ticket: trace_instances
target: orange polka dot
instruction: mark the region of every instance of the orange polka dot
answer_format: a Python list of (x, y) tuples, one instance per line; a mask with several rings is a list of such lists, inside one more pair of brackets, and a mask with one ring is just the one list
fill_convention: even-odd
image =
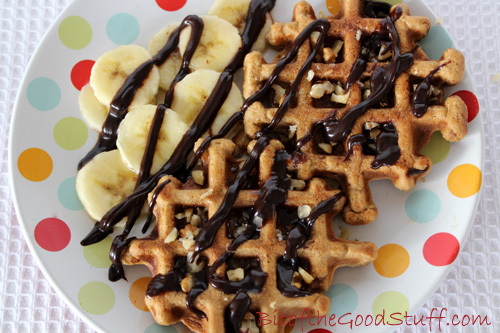
[(340, 1), (338, 0), (326, 0), (326, 5), (329, 12), (333, 15), (335, 15), (339, 13), (340, 11)]
[(482, 183), (482, 173), (480, 169), (474, 165), (470, 164), (464, 164), (457, 167), (449, 174), (447, 184), (449, 189), (452, 194), (460, 198), (466, 198), (471, 196), (475, 194), (480, 190)]
[(406, 249), (400, 245), (394, 244), (388, 244), (381, 247), (378, 251), (378, 255), (377, 259), (373, 263), (375, 269), (380, 275), (388, 278), (392, 278), (397, 277), (401, 275), (408, 269), (410, 261), (410, 257)]
[(135, 281), (131, 286), (129, 292), (129, 297), (131, 302), (134, 306), (140, 310), (145, 311), (149, 311), (145, 303), (145, 299), (147, 288), (152, 278), (150, 277), (143, 277)]
[(41, 149), (37, 148), (29, 148), (21, 153), (19, 156), (17, 166), (18, 164), (18, 169), (22, 176), (28, 180), (35, 182), (42, 181), (46, 179), (51, 175), (53, 168), (53, 163), (52, 159), (48, 153)]

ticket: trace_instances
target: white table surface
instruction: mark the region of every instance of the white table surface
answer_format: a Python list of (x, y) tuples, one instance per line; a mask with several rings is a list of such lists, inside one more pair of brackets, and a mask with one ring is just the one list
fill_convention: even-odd
[[(446, 308), (451, 314), (487, 316), (492, 326), (443, 327), (442, 332), (500, 332), (500, 190), (500, 179), (495, 170), (500, 170), (500, 109), (499, 92), (500, 82), (495, 82), (494, 75), (500, 72), (500, 41), (500, 0), (424, 0), (443, 21), (442, 25), (448, 29), (457, 46), (464, 54), (476, 86), (484, 124), (486, 152), (481, 201), (474, 225), (468, 239), (448, 276), (416, 315), (429, 316), (433, 308), (439, 309)], [(8, 178), (8, 136), (14, 101), (27, 64), (43, 35), (70, 0), (0, 0), (0, 135), (1, 139), (0, 180), (0, 333), (27, 332), (94, 332), (62, 300), (51, 287), (37, 266), (25, 242), (15, 213)], [(397, 332), (429, 332), (429, 327), (400, 327)], [(439, 332), (436, 321), (432, 332)]]

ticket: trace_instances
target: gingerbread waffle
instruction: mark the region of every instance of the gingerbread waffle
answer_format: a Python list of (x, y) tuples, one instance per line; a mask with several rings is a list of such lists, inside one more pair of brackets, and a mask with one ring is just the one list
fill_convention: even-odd
[[(271, 177), (276, 154), (284, 151), (280, 141), (272, 140), (259, 157), (259, 166), (255, 182), (248, 180), (246, 188), (239, 192), (229, 218), (218, 231), (212, 245), (197, 257), (191, 269), (187, 267), (194, 248), (193, 239), (197, 234), (196, 230), (219, 209), (230, 184), (234, 181), (241, 160), (234, 157), (236, 146), (232, 141), (225, 139), (214, 140), (202, 156), (202, 169), (193, 171), (193, 178), (184, 183), (171, 176), (164, 177), (159, 183), (159, 189), (149, 196), (155, 205), (154, 211), (157, 221), (152, 234), (145, 239), (133, 240), (122, 255), (122, 263), (129, 265), (144, 264), (152, 271), (153, 279), (149, 286), (146, 303), (158, 324), (168, 325), (181, 321), (190, 329), (197, 332), (225, 332), (228, 319), (228, 310), (234, 298), (241, 294), (233, 292), (225, 293), (203, 280), (208, 275), (205, 271), (224, 255), (237, 235), (232, 235), (258, 199), (261, 186)], [(258, 237), (250, 239), (237, 248), (231, 260), (217, 268), (216, 276), (221, 280), (233, 279), (233, 275), (248, 273), (249, 264), (258, 272), (260, 277), (267, 275), (259, 292), (247, 291), (251, 303), (243, 321), (242, 331), (255, 329), (259, 320), (258, 312), (272, 315), (277, 310), (280, 315), (300, 317), (305, 309), (310, 309), (316, 315), (328, 314), (330, 299), (320, 292), (329, 289), (335, 269), (342, 266), (359, 266), (368, 264), (376, 258), (376, 248), (372, 243), (343, 240), (335, 237), (332, 228), (332, 217), (340, 212), (345, 200), (338, 189), (330, 188), (322, 179), (314, 178), (305, 186), (296, 185), (294, 190), (289, 190), (284, 206), (267, 221), (263, 221)], [(291, 216), (305, 216), (309, 212), (296, 212), (300, 209), (313, 210), (323, 201), (336, 196), (339, 198), (329, 213), (319, 216), (313, 225), (310, 237), (304, 247), (299, 248), (297, 252), (302, 272), (294, 275), (295, 287), (311, 293), (303, 297), (285, 297), (278, 287), (277, 264), (283, 256), (287, 242), (287, 226)], [(261, 332), (284, 332), (284, 322), (279, 325), (270, 324), (260, 327)], [(185, 304), (190, 291), (204, 285), (193, 302), (194, 310)], [(155, 285), (169, 280), (175, 282), (162, 292), (154, 293)], [(200, 281), (189, 281), (191, 273), (200, 277)], [(231, 220), (236, 221), (236, 225), (230, 225)], [(304, 283), (309, 277), (314, 280)], [(301, 281), (302, 274), (306, 277)], [(248, 148), (252, 148), (254, 141)]]
[[(373, 106), (357, 118), (348, 137), (336, 146), (320, 135), (316, 135), (300, 149), (299, 156), (294, 162), (298, 178), (308, 180), (315, 176), (334, 178), (338, 180), (348, 199), (342, 213), (344, 221), (351, 224), (364, 224), (372, 222), (377, 217), (377, 209), (372, 199), (368, 182), (378, 179), (390, 179), (398, 189), (409, 190), (430, 171), (432, 164), (429, 158), (419, 153), (434, 131), (440, 131), (447, 141), (459, 141), (467, 134), (466, 104), (458, 97), (443, 98), (443, 86), (459, 84), (464, 74), (464, 58), (459, 51), (452, 49), (445, 51), (440, 60), (430, 60), (417, 43), (426, 36), (430, 28), (429, 20), (424, 17), (412, 17), (407, 6), (401, 4), (391, 8), (392, 17), (397, 10), (400, 16), (393, 22), (399, 36), (401, 54), (413, 53), (414, 61), (410, 68), (396, 77), (393, 89), (385, 100)], [(348, 79), (358, 59), (368, 51), (362, 45), (369, 45), (371, 36), (386, 30), (385, 23), (387, 18), (368, 18), (363, 9), (364, 0), (342, 0), (340, 13), (327, 18), (331, 25), (322, 53), (312, 65), (308, 77), (302, 80), (293, 104), (280, 123), (284, 133), (288, 131), (293, 143), (310, 134), (314, 125), (329, 117), (334, 121), (339, 120), (353, 108), (365, 100), (370, 86), (369, 80), (377, 67), (388, 67), (393, 55), (381, 51), (372, 59), (367, 59), (366, 65), (356, 82), (346, 89)], [(253, 52), (246, 57), (244, 67), (244, 95), (246, 99), (259, 90), (270, 76), (276, 64), (288, 51), (292, 42), (305, 27), (316, 19), (314, 11), (307, 2), (300, 2), (295, 6), (292, 23), (274, 23), (267, 37), (270, 44), (283, 50), (272, 63), (267, 63), (261, 53)], [(290, 64), (280, 73), (275, 94), (268, 99), (254, 102), (246, 112), (244, 121), (246, 133), (252, 138), (272, 121), (279, 104), (279, 90), (286, 91), (311, 52), (316, 38), (312, 34), (310, 42), (303, 44), (294, 62)], [(371, 154), (368, 148), (360, 144), (349, 145), (349, 139), (361, 135), (374, 138), (376, 133), (369, 133), (374, 127), (378, 133), (390, 124), (393, 134), (397, 134), (400, 155), (396, 162), (374, 166), (376, 152), (374, 139)], [(425, 107), (426, 112), (416, 116), (412, 108), (412, 99), (420, 84), (425, 81), (432, 86), (433, 104)], [(326, 83), (327, 94), (338, 88), (345, 99), (344, 103), (311, 97), (311, 89)], [(339, 43), (335, 41), (344, 42), (339, 51)]]

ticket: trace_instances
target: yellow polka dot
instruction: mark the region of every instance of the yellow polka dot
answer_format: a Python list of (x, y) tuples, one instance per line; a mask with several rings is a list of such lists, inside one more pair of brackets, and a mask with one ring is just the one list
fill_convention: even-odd
[(339, 13), (340, 11), (340, 1), (338, 0), (326, 0), (326, 5), (329, 12), (333, 15), (335, 15)]
[(466, 198), (471, 196), (475, 194), (480, 190), (482, 183), (482, 174), (481, 170), (477, 167), (471, 164), (464, 164), (457, 167), (449, 174), (447, 184), (448, 184), (448, 188), (452, 194), (460, 198)]
[(18, 169), (22, 176), (28, 180), (36, 182), (42, 181), (48, 178), (52, 172), (53, 168), (53, 162), (49, 154), (43, 150), (38, 148), (29, 148), (21, 153), (18, 159)]
[(152, 278), (150, 277), (143, 277), (135, 281), (131, 286), (129, 292), (129, 297), (132, 304), (138, 309), (144, 311), (149, 311), (145, 303), (145, 299), (147, 288)]
[(378, 255), (377, 259), (373, 262), (375, 270), (381, 275), (388, 278), (392, 278), (397, 277), (401, 275), (406, 271), (409, 266), (410, 261), (410, 257), (406, 249), (400, 245), (394, 244), (388, 244), (381, 247), (378, 251)]

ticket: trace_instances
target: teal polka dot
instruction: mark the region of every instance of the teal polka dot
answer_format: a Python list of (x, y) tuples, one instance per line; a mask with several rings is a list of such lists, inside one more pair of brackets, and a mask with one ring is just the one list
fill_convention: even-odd
[(331, 298), (331, 304), (329, 312), (330, 314), (334, 314), (339, 317), (347, 313), (353, 313), (356, 308), (357, 308), (359, 300), (358, 296), (356, 292), (351, 286), (344, 284), (333, 284), (325, 294)]
[(66, 179), (59, 185), (58, 190), (58, 198), (61, 204), (66, 208), (70, 210), (80, 210), (83, 208), (77, 195), (75, 183), (76, 181), (76, 177), (71, 177)]
[(161, 326), (155, 323), (148, 327), (144, 332), (145, 333), (177, 333), (177, 329), (173, 326)]
[(51, 110), (56, 107), (59, 103), (61, 99), (61, 91), (59, 87), (55, 81), (49, 78), (45, 77), (34, 78), (28, 85), (27, 90), (27, 98), (30, 104), (35, 108), (41, 111), (47, 111)]
[(451, 37), (445, 29), (441, 26), (432, 26), (429, 33), (420, 43), (420, 44), (425, 52), (431, 59), (435, 60), (439, 60), (446, 49), (453, 47), (453, 42)]
[(425, 223), (430, 221), (434, 219), (439, 213), (441, 207), (441, 203), (439, 198), (437, 194), (429, 190), (419, 190), (414, 192), (407, 198), (405, 206), (406, 213), (408, 217), (416, 222), (421, 223)]
[(108, 21), (106, 27), (106, 31), (109, 39), (114, 43), (119, 45), (123, 45), (132, 43), (138, 36), (140, 30), (138, 21), (135, 17), (127, 13), (119, 13), (112, 16)]

